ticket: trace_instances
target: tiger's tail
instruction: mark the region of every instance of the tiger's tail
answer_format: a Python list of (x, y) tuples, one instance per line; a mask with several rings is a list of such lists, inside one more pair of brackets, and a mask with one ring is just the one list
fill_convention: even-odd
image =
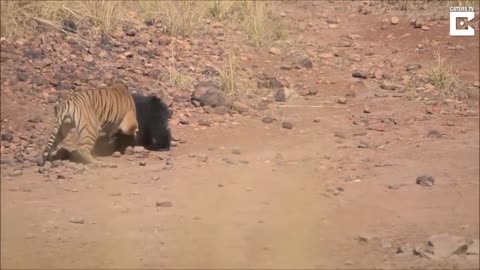
[[(48, 139), (47, 144), (43, 152), (42, 157), (41, 165), (43, 166), (48, 159), (49, 159), (50, 153), (53, 147), (55, 147), (57, 143), (58, 144), (60, 140), (59, 136), (61, 136), (60, 132), (59, 132), (61, 127), (63, 123), (63, 117), (61, 117), (61, 113), (59, 112), (59, 108), (57, 104), (54, 108), (56, 117), (56, 121), (49, 135)], [(63, 110), (60, 111), (63, 112)]]

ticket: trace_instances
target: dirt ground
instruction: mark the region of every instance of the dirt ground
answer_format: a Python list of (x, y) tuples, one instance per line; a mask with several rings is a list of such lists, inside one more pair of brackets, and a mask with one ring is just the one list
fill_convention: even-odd
[[(276, 11), (290, 27), (302, 27), (302, 31), (290, 30), (287, 41), (259, 49), (248, 46), (242, 48), (242, 66), (256, 73), (268, 73), (289, 82), (291, 88), (300, 93), (283, 102), (272, 101), (274, 93), (244, 98), (249, 112), (221, 115), (183, 104), (179, 97), (172, 97), (175, 111), (170, 123), (174, 136), (180, 139), (169, 152), (150, 152), (137, 148), (133, 154), (99, 159), (118, 164), (118, 168), (95, 168), (70, 162), (56, 162), (48, 169), (37, 167), (35, 162), (53, 122), (53, 109), (48, 96), (59, 94), (42, 86), (34, 86), (31, 77), (47, 74), (56, 64), (36, 68), (35, 60), (19, 61), (15, 53), (22, 55), (27, 45), (2, 40), (2, 92), (1, 269), (26, 268), (130, 268), (207, 268), (400, 269), (479, 269), (479, 125), (478, 102), (479, 63), (478, 12), (475, 37), (449, 37), (449, 20), (426, 20), (427, 29), (416, 28), (409, 23), (411, 15), (395, 10), (379, 11), (376, 6), (354, 1), (280, 3)], [(422, 80), (430, 66), (435, 65), (438, 51), (463, 84), (459, 91), (470, 91), (464, 98), (442, 97), (439, 90)], [(432, 236), (444, 233), (464, 239), (470, 249), (444, 258), (431, 257), (425, 251)], [(312, 60), (313, 68), (279, 68), (292, 62), (291, 51), (304, 51)], [(113, 68), (109, 61), (95, 58), (96, 65), (84, 70), (101, 74)], [(416, 184), (419, 175), (432, 175), (435, 183), (430, 187)], [(381, 82), (388, 79), (403, 86), (392, 90), (380, 88)], [(128, 82), (144, 89), (149, 87), (142, 74), (135, 74), (140, 79)], [(351, 76), (358, 69), (374, 74), (363, 79)], [(64, 64), (69, 61), (50, 51), (46, 54)], [(23, 81), (17, 72), (22, 67), (30, 79)], [(224, 26), (225, 40), (236, 31)], [(324, 21), (332, 16), (339, 19), (331, 26)], [(421, 64), (417, 71), (405, 70), (411, 64)], [(318, 89), (314, 94), (303, 95), (303, 89)], [(267, 109), (260, 109), (255, 104), (267, 101)], [(400, 18), (398, 25), (389, 23), (392, 16)], [(407, 77), (418, 84), (409, 90)], [(281, 54), (272, 53), (271, 47), (280, 48)], [(373, 10), (367, 14), (357, 11), (366, 8)], [(81, 55), (71, 60), (82, 62)], [(471, 243), (476, 240), (477, 251)], [(126, 68), (118, 72), (131, 72)]]

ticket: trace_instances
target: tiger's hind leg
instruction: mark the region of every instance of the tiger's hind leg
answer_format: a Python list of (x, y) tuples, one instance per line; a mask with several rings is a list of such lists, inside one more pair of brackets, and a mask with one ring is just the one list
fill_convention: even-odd
[(60, 124), (55, 125), (51, 133), (50, 134), (49, 141), (47, 142), (47, 146), (43, 152), (42, 161), (42, 162), (38, 165), (43, 166), (47, 160), (50, 160), (51, 156), (51, 151), (56, 149), (59, 144), (63, 141), (70, 131), (74, 126), (70, 123), (65, 122)]
[(90, 164), (96, 167), (106, 167), (113, 168), (117, 167), (117, 165), (97, 160), (93, 157), (92, 153), (94, 149), (97, 140), (101, 133), (100, 127), (88, 129), (85, 125), (83, 128), (79, 129), (79, 135), (78, 133), (79, 139), (78, 149), (76, 152), (72, 153), (74, 157), (84, 163)]

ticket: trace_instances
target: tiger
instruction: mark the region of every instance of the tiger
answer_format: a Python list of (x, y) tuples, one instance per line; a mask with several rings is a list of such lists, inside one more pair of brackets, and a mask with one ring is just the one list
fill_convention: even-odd
[(85, 163), (90, 164), (102, 165), (106, 164), (95, 159), (92, 155), (92, 151), (98, 138), (101, 136), (113, 137), (117, 133), (136, 136), (137, 132), (139, 131), (138, 126), (135, 103), (125, 84), (117, 81), (107, 87), (103, 87), (99, 89), (91, 89), (79, 92), (75, 94), (61, 103), (55, 105), (54, 110), (56, 121), (51, 131), (39, 165), (43, 166), (47, 160), (51, 159), (51, 151), (57, 147), (65, 138), (71, 129), (75, 128), (78, 135), (78, 144), (77, 151), (72, 153)]

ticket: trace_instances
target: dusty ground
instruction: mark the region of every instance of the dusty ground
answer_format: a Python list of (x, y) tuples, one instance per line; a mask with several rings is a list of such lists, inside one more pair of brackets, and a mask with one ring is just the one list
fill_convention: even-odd
[[(137, 73), (127, 63), (125, 68), (115, 68), (116, 51), (108, 51), (106, 59), (94, 57), (92, 66), (84, 51), (72, 49), (67, 53), (45, 49), (46, 58), (21, 60), (30, 43), (44, 49), (38, 40), (17, 42), (2, 40), (2, 99), (1, 268), (366, 268), (446, 268), (479, 269), (479, 254), (470, 241), (479, 239), (479, 128), (478, 105), (479, 57), (478, 27), (475, 38), (448, 37), (448, 20), (426, 20), (427, 31), (409, 25), (410, 16), (394, 10), (383, 13), (375, 6), (365, 6), (375, 12), (365, 15), (357, 11), (362, 2), (337, 2), (305, 2), (280, 4), (276, 12), (285, 12), (283, 19), (290, 27), (288, 40), (262, 49), (242, 47), (242, 66), (254, 72), (273, 74), (301, 94), (283, 102), (272, 102), (273, 90), (265, 97), (253, 95), (242, 100), (249, 108), (248, 113), (220, 115), (189, 106), (188, 95), (169, 93), (175, 113), (171, 122), (173, 134), (182, 140), (168, 153), (138, 151), (130, 156), (100, 158), (118, 164), (117, 168), (95, 169), (69, 162), (57, 162), (49, 169), (40, 169), (34, 164), (53, 120), (51, 96), (61, 96), (63, 81), (78, 89), (100, 82), (106, 71), (116, 76), (131, 74), (129, 84), (134, 89), (149, 90), (147, 76)], [(437, 51), (455, 71), (463, 84), (461, 98), (446, 97), (424, 80), (429, 67), (434, 64)], [(433, 258), (424, 252), (431, 236), (444, 233), (463, 238), (470, 249), (446, 258)], [(193, 70), (200, 70), (210, 51), (231, 41), (227, 38), (217, 41), (206, 38), (200, 42), (184, 41), (194, 47), (183, 51), (185, 58), (200, 51)], [(284, 70), (279, 66), (291, 64), (293, 51), (302, 51), (312, 59), (313, 68)], [(78, 62), (76, 78), (60, 78), (58, 66), (68, 65), (69, 61)], [(436, 181), (431, 188), (416, 184), (418, 175), (432, 175)], [(382, 90), (379, 85), (385, 79), (402, 85), (395, 90)], [(365, 79), (351, 77), (356, 69), (374, 74)], [(327, 27), (326, 18), (340, 18), (334, 29)], [(46, 84), (31, 82), (36, 75), (48, 78)], [(421, 69), (406, 72), (406, 66), (421, 63)], [(317, 94), (304, 96), (302, 89), (318, 89)], [(220, 27), (228, 38), (236, 30)], [(395, 14), (401, 22), (393, 26), (389, 21)], [(292, 122), (293, 129), (282, 128), (283, 121)], [(268, 53), (271, 46), (280, 49), (280, 54)], [(262, 97), (268, 108), (256, 108)], [(275, 118), (274, 122), (263, 121), (265, 116)], [(25, 81), (17, 72), (28, 73)], [(159, 56), (150, 61), (166, 62)], [(61, 49), (71, 43), (58, 42)], [(411, 81), (417, 84), (412, 90), (408, 86)], [(54, 63), (45, 66), (45, 59)]]

